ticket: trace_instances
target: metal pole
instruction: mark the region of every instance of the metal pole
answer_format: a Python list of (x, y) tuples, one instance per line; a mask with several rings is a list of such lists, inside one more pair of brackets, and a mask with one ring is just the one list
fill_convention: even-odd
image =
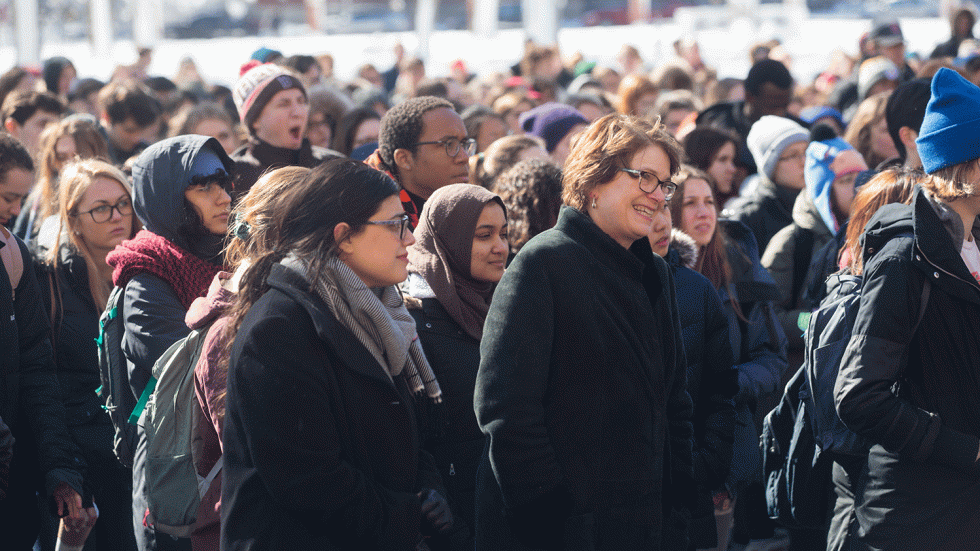
[(482, 38), (490, 38), (497, 34), (499, 23), (499, 0), (474, 0), (473, 21), (473, 30), (475, 35)]
[(557, 43), (558, 33), (558, 9), (555, 3), (538, 0), (522, 0), (522, 8), (524, 19), (524, 24), (528, 37), (537, 43), (548, 45)]
[(22, 66), (29, 65), (39, 65), (41, 60), (40, 55), (40, 30), (37, 0), (15, 0), (14, 7), (15, 32), (17, 39), (17, 63)]
[(421, 59), (426, 60), (429, 55), (429, 42), (435, 27), (435, 23), (437, 4), (437, 0), (419, 0), (417, 4), (415, 23), (415, 29), (418, 40), (417, 54)]
[(97, 58), (104, 59), (108, 57), (110, 53), (113, 40), (113, 18), (111, 10), (110, 0), (91, 0), (90, 7), (90, 37), (94, 54)]

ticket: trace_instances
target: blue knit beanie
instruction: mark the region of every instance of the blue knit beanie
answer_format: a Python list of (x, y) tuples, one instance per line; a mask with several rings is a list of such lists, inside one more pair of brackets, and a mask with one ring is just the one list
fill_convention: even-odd
[(930, 174), (945, 167), (954, 166), (980, 157), (980, 88), (966, 80), (956, 72), (947, 68), (941, 68), (934, 76), (931, 85), (931, 98), (927, 106), (916, 145), (925, 171)]
[(528, 134), (541, 138), (545, 141), (547, 152), (552, 153), (564, 137), (577, 125), (588, 125), (588, 121), (578, 110), (570, 106), (553, 102), (549, 102), (536, 107), (522, 114), (519, 120), (523, 130)]

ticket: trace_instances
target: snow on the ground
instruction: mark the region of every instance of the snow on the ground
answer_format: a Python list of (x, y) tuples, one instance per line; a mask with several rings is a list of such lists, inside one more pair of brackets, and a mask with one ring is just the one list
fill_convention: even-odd
[[(229, 86), (237, 79), (239, 68), (258, 47), (265, 46), (282, 51), (285, 55), (331, 53), (335, 59), (335, 74), (342, 79), (350, 78), (361, 64), (371, 62), (383, 71), (393, 63), (392, 47), (401, 41), (410, 54), (418, 48), (418, 39), (412, 32), (347, 35), (311, 35), (307, 36), (223, 38), (203, 40), (164, 40), (155, 46), (150, 74), (172, 76), (184, 55), (192, 56), (205, 78)], [(826, 66), (833, 52), (838, 49), (855, 56), (859, 36), (871, 28), (869, 20), (812, 18), (793, 28), (754, 23), (747, 20), (734, 20), (725, 28), (709, 28), (690, 35), (700, 43), (703, 60), (718, 71), (720, 77), (743, 78), (749, 69), (748, 45), (771, 38), (780, 38), (793, 59), (792, 71), (799, 81), (808, 82)], [(580, 50), (586, 59), (616, 67), (615, 55), (624, 43), (635, 44), (652, 67), (671, 59), (674, 39), (688, 37), (678, 24), (668, 21), (660, 24), (561, 29), (558, 42), (564, 55)], [(445, 75), (452, 61), (463, 58), (471, 71), (480, 74), (505, 70), (520, 58), (526, 34), (520, 29), (501, 31), (491, 39), (480, 38), (467, 31), (443, 31), (434, 33), (430, 41), (426, 70), (431, 77)], [(62, 54), (74, 62), (80, 75), (106, 79), (116, 65), (131, 63), (135, 58), (134, 45), (127, 41), (116, 41), (109, 56), (95, 58), (88, 43), (80, 42), (42, 45), (42, 59)], [(909, 50), (927, 57), (935, 45), (949, 38), (949, 25), (945, 20), (934, 18), (900, 20)], [(12, 67), (17, 54), (13, 47), (0, 47), (0, 68)]]

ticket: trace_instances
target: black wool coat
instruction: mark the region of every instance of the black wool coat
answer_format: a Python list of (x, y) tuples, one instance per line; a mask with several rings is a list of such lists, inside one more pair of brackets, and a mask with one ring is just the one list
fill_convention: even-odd
[(521, 549), (517, 540), (558, 548), (595, 549), (672, 549), (686, 547), (686, 523), (675, 514), (693, 498), (691, 400), (686, 389), (686, 370), (673, 279), (665, 261), (654, 255), (645, 239), (631, 251), (623, 248), (578, 210), (563, 206), (556, 226), (532, 239), (516, 256), (496, 289), (484, 330), (475, 397), (476, 416), (489, 440), (489, 456), (481, 465), (477, 490), (477, 549)]
[[(863, 238), (865, 265), (860, 305), (834, 390), (838, 415), (847, 426), (873, 443), (866, 463), (866, 479), (854, 488), (859, 540), (870, 549), (975, 549), (980, 537), (980, 465), (977, 458), (980, 441), (980, 339), (976, 338), (980, 321), (980, 287), (959, 255), (963, 232), (960, 218), (943, 205), (934, 203), (921, 188), (916, 190), (911, 205), (886, 205), (870, 220)], [(917, 332), (911, 331), (919, 316), (924, 279), (931, 281), (930, 295)], [(980, 218), (972, 225), (973, 238), (980, 238)]]
[(421, 450), (414, 399), (402, 377), (392, 379), (354, 335), (336, 319), (324, 302), (311, 292), (304, 278), (282, 265), (275, 265), (267, 281), (271, 288), (252, 306), (238, 331), (231, 352), (226, 403), (222, 500), (222, 549), (385, 550), (412, 550), (421, 539), (421, 503), (416, 494), (424, 488), (445, 492), (430, 455)]
[(418, 333), (424, 352), (443, 393), (443, 402), (431, 409), (425, 426), (423, 448), (432, 454), (446, 487), (454, 516), (454, 529), (463, 531), (471, 541), (474, 522), (474, 497), (477, 468), (484, 450), (485, 438), (477, 422), (473, 407), (473, 393), (480, 360), (479, 341), (468, 334), (449, 315), (436, 298), (424, 298), (418, 301), (417, 308), (410, 307), (409, 311), (416, 321)]

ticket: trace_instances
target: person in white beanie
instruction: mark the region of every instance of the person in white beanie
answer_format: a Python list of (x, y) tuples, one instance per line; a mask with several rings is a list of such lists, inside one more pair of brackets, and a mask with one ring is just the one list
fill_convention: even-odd
[(767, 114), (752, 125), (747, 138), (747, 144), (758, 168), (758, 182), (748, 194), (735, 200), (722, 216), (740, 221), (750, 228), (755, 236), (760, 250), (764, 250), (774, 234), (784, 227), (792, 223), (792, 208), (798, 194), (805, 186), (804, 173), (804, 161), (809, 135), (806, 129), (792, 120)]
[(273, 63), (261, 63), (253, 61), (242, 66), (241, 75), (233, 90), (233, 98), (242, 122), (248, 130), (249, 136), (247, 142), (230, 155), (235, 162), (235, 196), (239, 197), (245, 194), (263, 173), (273, 168), (288, 166), (314, 167), (328, 159), (343, 156), (335, 151), (311, 145), (305, 135), (309, 112), (309, 107), (306, 89), (298, 77), (287, 68)]

